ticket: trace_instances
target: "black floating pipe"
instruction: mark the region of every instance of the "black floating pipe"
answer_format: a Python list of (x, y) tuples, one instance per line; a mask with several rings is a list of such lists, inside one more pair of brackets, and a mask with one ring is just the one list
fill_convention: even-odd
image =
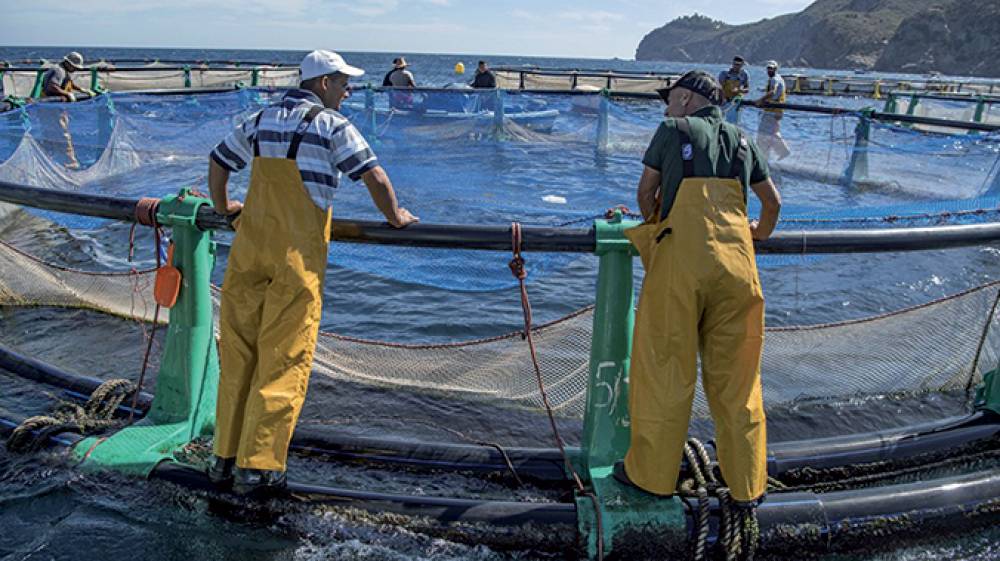
[[(26, 356), (6, 347), (0, 345), (0, 368), (13, 372), (23, 378), (61, 388), (81, 396), (89, 396), (105, 380), (66, 371), (31, 357)], [(153, 396), (145, 392), (140, 392), (137, 402), (137, 408), (141, 411), (147, 411), (152, 404)]]
[[(858, 538), (869, 541), (872, 535), (888, 536), (934, 525), (959, 527), (978, 520), (996, 518), (1000, 501), (1000, 471), (991, 469), (959, 476), (912, 483), (818, 494), (810, 492), (774, 492), (758, 510), (761, 533), (761, 548), (765, 551), (797, 551), (823, 549), (850, 549)], [(574, 503), (542, 503), (402, 495), (289, 482), (289, 492), (296, 501), (352, 507), (373, 512), (391, 513), (448, 523), (472, 524), (479, 523), (505, 527), (576, 527), (577, 513)], [(165, 461), (154, 469), (149, 477), (208, 492), (216, 492), (204, 473), (192, 467)], [(0, 410), (0, 436), (9, 433), (19, 420)], [(78, 441), (70, 435), (49, 438), (56, 445), (71, 446)], [(655, 529), (649, 538), (666, 547), (675, 547), (679, 544), (663, 544), (663, 529)], [(562, 538), (567, 548), (577, 543), (575, 533)], [(522, 542), (521, 547), (533, 547), (531, 542)], [(689, 514), (688, 525), (694, 523)], [(711, 538), (718, 539), (713, 530)], [(628, 550), (627, 542), (621, 549)]]
[(987, 103), (993, 103), (1000, 102), (1000, 95), (995, 94), (971, 92), (965, 93), (925, 93), (902, 90), (895, 90), (887, 94), (903, 99), (912, 97), (914, 94), (920, 100), (938, 100), (968, 102), (977, 102), (981, 100)]
[[(489, 446), (350, 436), (300, 426), (295, 432), (291, 446), (298, 453), (320, 455), (331, 459), (392, 464), (427, 469), (457, 470), (484, 473), (506, 473), (513, 467), (520, 476), (539, 481), (564, 481), (566, 477), (561, 454), (554, 448), (505, 447), (503, 453)], [(1000, 438), (1000, 416), (987, 412), (978, 412), (971, 415), (949, 418), (902, 428), (836, 437), (771, 443), (768, 449), (768, 474), (779, 478), (790, 471), (806, 467), (821, 469), (856, 464), (904, 460), (926, 454), (951, 450), (973, 443)], [(72, 373), (0, 346), (0, 367), (25, 378), (68, 390), (84, 397), (90, 395), (103, 380)], [(145, 413), (152, 401), (151, 394), (141, 393), (139, 401), (139, 413)]]
[[(961, 121), (929, 117), (872, 111), (867, 113), (869, 118), (875, 121), (886, 122), (898, 122), (988, 132), (1000, 130), (1000, 124), (985, 123), (970, 121)], [(779, 109), (812, 113), (832, 115), (848, 115), (852, 114), (861, 115), (863, 110), (785, 103), (760, 103), (741, 100), (739, 104), (754, 107)]]
[(8, 202), (52, 211), (118, 220), (135, 221), (135, 212), (136, 200), (109, 196), (95, 195), (34, 187), (4, 181), (0, 181), (0, 200)]
[[(306, 502), (329, 503), (372, 511), (397, 513), (409, 516), (429, 517), (444, 522), (478, 522), (496, 525), (517, 525), (537, 523), (576, 525), (576, 511), (574, 503), (538, 503), (405, 495), (382, 493), (330, 487), (319, 485), (290, 482), (287, 491), (298, 499)], [(171, 462), (164, 462), (154, 469), (149, 477), (167, 481), (203, 491), (214, 491), (215, 487), (209, 481), (204, 473), (191, 467)]]
[(805, 492), (771, 494), (758, 510), (761, 533), (761, 548), (765, 551), (796, 553), (811, 549), (851, 549), (861, 543), (871, 548), (873, 537), (918, 531), (934, 525), (952, 526), (955, 530), (965, 527), (979, 515), (996, 519), (1000, 500), (1000, 471), (991, 469), (965, 475), (891, 486), (842, 491), (820, 494)]

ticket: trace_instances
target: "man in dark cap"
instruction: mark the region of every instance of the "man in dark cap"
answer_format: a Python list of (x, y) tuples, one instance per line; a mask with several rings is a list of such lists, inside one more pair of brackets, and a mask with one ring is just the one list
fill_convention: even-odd
[[(707, 72), (691, 71), (658, 93), (667, 103), (666, 115), (645, 153), (643, 173), (638, 186), (638, 202), (646, 222), (625, 232), (638, 249), (646, 272), (636, 317), (629, 381), (631, 441), (625, 460), (615, 465), (614, 476), (621, 482), (657, 495), (670, 495), (675, 492), (694, 396), (700, 352), (703, 385), (715, 423), (717, 450), (722, 473), (738, 506), (754, 508), (766, 491), (766, 432), (760, 380), (760, 363), (763, 340), (764, 302), (755, 264), (753, 240), (765, 240), (776, 227), (781, 199), (755, 144), (725, 119), (719, 106), (724, 96), (719, 83)], [(747, 220), (747, 191), (752, 190), (761, 201), (760, 220)]]

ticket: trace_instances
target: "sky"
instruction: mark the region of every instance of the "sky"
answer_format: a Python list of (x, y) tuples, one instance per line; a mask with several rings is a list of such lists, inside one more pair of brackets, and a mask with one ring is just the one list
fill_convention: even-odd
[(597, 58), (633, 58), (638, 41), (648, 32), (674, 18), (696, 12), (730, 23), (745, 23), (801, 10), (813, 0), (714, 0), (698, 5), (672, 0), (308, 0), (85, 0), (5, 0), (0, 21), (0, 44), (11, 46), (107, 46), (156, 48), (263, 49), (310, 50), (316, 48), (349, 51), (447, 53), (475, 53)]

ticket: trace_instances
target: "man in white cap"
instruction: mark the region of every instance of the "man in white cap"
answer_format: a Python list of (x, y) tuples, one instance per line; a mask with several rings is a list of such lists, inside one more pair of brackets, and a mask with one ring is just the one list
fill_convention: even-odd
[[(233, 490), (242, 494), (273, 491), (284, 488), (288, 447), (305, 397), (319, 326), (331, 223), (331, 205), (341, 174), (365, 183), (374, 203), (392, 227), (402, 228), (418, 220), (398, 204), (391, 182), (364, 138), (338, 110), (349, 94), (348, 80), (365, 72), (348, 64), (335, 52), (320, 50), (309, 53), (301, 63), (301, 86), (286, 93), (281, 100), (240, 123), (211, 153), (208, 183), (216, 212), (228, 216), (236, 228), (223, 284), (220, 314), (220, 375), (214, 447), (215, 459), (208, 476), (219, 485), (232, 483)], [(228, 175), (242, 169), (251, 164), (251, 178), (244, 205), (227, 197)]]
[[(790, 150), (781, 135), (780, 122), (783, 116), (783, 110), (774, 108), (765, 108), (761, 115), (757, 136), (757, 143), (766, 160), (769, 159), (772, 149), (777, 155), (777, 159), (781, 160), (790, 154)], [(776, 103), (786, 103), (786, 91), (784, 79), (778, 74), (778, 62), (771, 60), (766, 63), (768, 79), (765, 89), (765, 94), (757, 102), (761, 104)]]

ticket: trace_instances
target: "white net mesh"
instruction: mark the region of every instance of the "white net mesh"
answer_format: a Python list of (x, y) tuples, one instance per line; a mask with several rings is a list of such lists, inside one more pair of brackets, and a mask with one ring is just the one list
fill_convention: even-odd
[[(985, 373), (997, 366), (1000, 346), (996, 312), (1000, 283), (994, 282), (931, 303), (872, 318), (824, 325), (767, 329), (763, 363), (764, 401), (768, 407), (786, 406), (805, 401), (836, 400), (870, 396), (956, 390), (975, 387)], [(443, 344), (417, 345), (365, 340), (323, 332), (318, 340), (314, 373), (349, 382), (426, 392), (529, 409), (542, 408), (529, 352), (519, 332), (489, 338)], [(0, 243), (0, 306), (58, 306), (84, 308), (148, 322), (153, 316), (152, 273), (89, 273), (48, 264), (5, 243)], [(534, 336), (546, 388), (552, 405), (562, 416), (581, 417), (584, 411), (593, 316), (591, 308), (585, 308), (536, 329)], [(694, 417), (708, 417), (709, 411), (700, 388), (693, 409)]]
[[(71, 73), (71, 77), (78, 86), (91, 89), (98, 87), (107, 91), (121, 91), (159, 89), (202, 88), (234, 88), (239, 85), (248, 86), (254, 83), (254, 74), (256, 74), (256, 86), (296, 86), (299, 81), (299, 72), (297, 68), (265, 66), (251, 67), (207, 67), (192, 65), (189, 70), (157, 63), (144, 66), (141, 70), (115, 70), (111, 68), (99, 68), (95, 77), (87, 70)], [(29, 98), (39, 77), (38, 70), (8, 70), (3, 73), (3, 94)]]

